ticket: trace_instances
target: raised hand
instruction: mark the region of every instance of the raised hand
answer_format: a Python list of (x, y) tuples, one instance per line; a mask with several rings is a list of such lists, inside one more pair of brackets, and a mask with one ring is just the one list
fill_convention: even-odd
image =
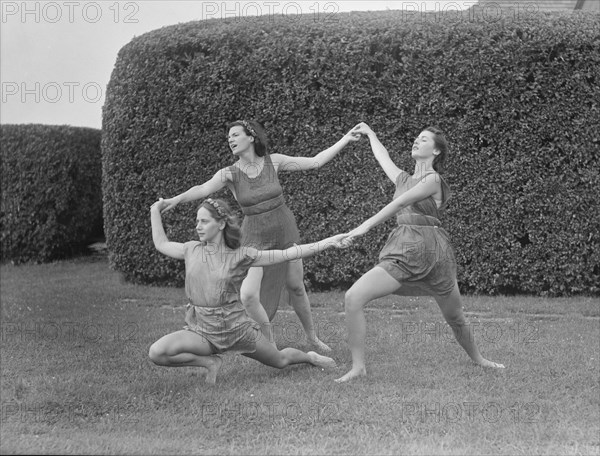
[(350, 131), (352, 132), (361, 135), (368, 135), (368, 134), (373, 132), (373, 131), (366, 123), (362, 122), (358, 124)]
[(355, 131), (355, 129), (354, 128), (345, 134), (344, 138), (351, 142), (355, 142), (361, 139), (361, 134)]
[(151, 209), (152, 210), (157, 210), (162, 213), (163, 212), (169, 208), (165, 207), (168, 205), (167, 201), (169, 201), (161, 198), (159, 198), (159, 200), (152, 204)]
[(172, 209), (180, 202), (177, 198), (173, 198), (165, 199), (160, 198), (158, 202), (162, 201), (162, 205), (160, 210), (161, 212), (162, 213)]

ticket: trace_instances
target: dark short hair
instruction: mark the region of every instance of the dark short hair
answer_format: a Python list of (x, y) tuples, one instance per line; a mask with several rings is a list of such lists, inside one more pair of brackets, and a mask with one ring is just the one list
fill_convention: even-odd
[(256, 154), (260, 157), (264, 156), (268, 151), (268, 143), (265, 131), (263, 127), (259, 122), (252, 120), (248, 121), (244, 120), (235, 120), (237, 121), (230, 122), (227, 126), (227, 133), (233, 126), (241, 126), (244, 130), (247, 135), (254, 137), (254, 145)]

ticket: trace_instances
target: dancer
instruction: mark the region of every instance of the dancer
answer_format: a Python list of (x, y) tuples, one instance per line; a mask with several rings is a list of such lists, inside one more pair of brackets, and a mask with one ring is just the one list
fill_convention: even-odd
[(162, 224), (161, 212), (168, 203), (161, 199), (151, 206), (152, 237), (157, 250), (170, 257), (185, 261), (186, 270), (185, 289), (189, 302), (185, 319), (187, 326), (182, 330), (164, 336), (150, 346), (149, 357), (157, 365), (176, 367), (194, 366), (206, 368), (206, 383), (214, 383), (222, 361), (218, 354), (226, 352), (239, 353), (273, 367), (282, 368), (291, 364), (308, 363), (323, 368), (335, 367), (335, 360), (312, 352), (305, 353), (294, 348), (277, 349), (263, 337), (257, 323), (250, 319), (239, 299), (240, 287), (250, 267), (275, 264), (308, 256), (339, 244), (340, 235), (311, 244), (296, 246), (283, 250), (260, 251), (250, 247), (240, 247), (240, 228), (228, 205), (222, 200), (206, 199), (197, 211), (196, 230), (200, 240), (183, 243), (169, 241)]
[(345, 294), (346, 321), (352, 358), (352, 369), (336, 381), (345, 382), (357, 377), (366, 375), (365, 356), (366, 323), (363, 308), (369, 301), (392, 294), (407, 296), (430, 295), (435, 298), (447, 323), (452, 327), (455, 338), (475, 363), (484, 367), (503, 368), (502, 364), (495, 363), (483, 358), (474, 342), (473, 329), (466, 321), (462, 311), (461, 298), (456, 279), (456, 261), (447, 233), (440, 225), (439, 217), (450, 196), (449, 187), (440, 175), (448, 152), (447, 142), (442, 131), (434, 127), (425, 128), (415, 140), (412, 149), (412, 157), (415, 161), (414, 173), (411, 175), (397, 167), (390, 158), (387, 151), (367, 124), (361, 122), (352, 131), (368, 136), (374, 155), (386, 174), (397, 185), (393, 201), (349, 233), (342, 243), (348, 245), (357, 238), (396, 214), (398, 226), (391, 233), (379, 256), (379, 264), (363, 275)]
[[(334, 158), (346, 145), (359, 139), (359, 135), (349, 132), (334, 145), (312, 157), (294, 157), (283, 154), (269, 154), (265, 131), (258, 122), (239, 120), (228, 124), (228, 143), (232, 152), (238, 159), (233, 165), (219, 171), (208, 181), (201, 185), (195, 186), (175, 197), (165, 200), (165, 210), (170, 210), (178, 204), (206, 198), (227, 185), (242, 209), (244, 216), (242, 227), (242, 245), (265, 250), (287, 248), (301, 241), (294, 216), (285, 203), (278, 175), (282, 171), (297, 171), (320, 168)], [(268, 267), (252, 267), (242, 285), (241, 299), (250, 317), (259, 323), (265, 336), (274, 344), (273, 334), (270, 322), (276, 313), (284, 283), (287, 288), (292, 306), (303, 326), (308, 342), (314, 349), (326, 352), (332, 350), (317, 337), (311, 313), (310, 304), (303, 281), (304, 273), (302, 259), (287, 264)]]

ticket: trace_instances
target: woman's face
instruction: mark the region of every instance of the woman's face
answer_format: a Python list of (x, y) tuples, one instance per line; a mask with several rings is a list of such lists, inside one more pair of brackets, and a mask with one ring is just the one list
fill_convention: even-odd
[(432, 157), (438, 154), (439, 152), (435, 147), (434, 137), (434, 133), (426, 130), (419, 134), (413, 143), (413, 146), (411, 152), (413, 159), (427, 159)]
[(224, 225), (223, 221), (219, 221), (215, 219), (207, 208), (202, 207), (197, 211), (196, 224), (196, 231), (199, 237), (199, 240), (203, 242), (214, 242), (219, 233)]
[(251, 135), (247, 135), (243, 126), (237, 125), (230, 128), (228, 135), (228, 142), (231, 149), (234, 155), (238, 155), (243, 152), (249, 150), (253, 145), (254, 139)]

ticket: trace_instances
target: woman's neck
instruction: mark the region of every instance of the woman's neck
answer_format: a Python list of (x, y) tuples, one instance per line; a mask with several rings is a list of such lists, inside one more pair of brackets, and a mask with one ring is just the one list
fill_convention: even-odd
[(255, 152), (253, 149), (248, 149), (250, 150), (245, 151), (238, 155), (239, 160), (238, 160), (242, 165), (247, 164), (260, 163), (264, 157), (259, 157)]
[(434, 160), (427, 160), (423, 161), (420, 160), (416, 161), (413, 176), (415, 178), (421, 178), (427, 174), (435, 171), (432, 165), (433, 161)]
[(215, 237), (210, 240), (205, 241), (204, 243), (208, 248), (208, 254), (210, 255), (221, 252), (228, 249), (224, 239), (222, 231), (220, 231)]

